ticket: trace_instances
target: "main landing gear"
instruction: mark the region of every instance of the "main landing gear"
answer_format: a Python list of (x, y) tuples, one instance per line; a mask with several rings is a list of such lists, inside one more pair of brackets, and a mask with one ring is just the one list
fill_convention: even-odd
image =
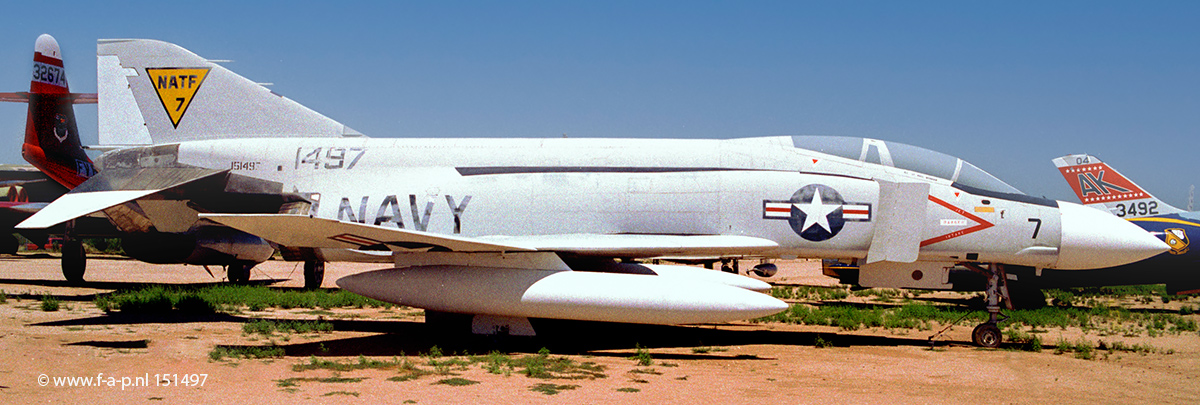
[(251, 273), (251, 269), (257, 264), (252, 262), (237, 262), (226, 266), (228, 282), (239, 284), (244, 284), (248, 283)]
[(325, 270), (325, 262), (318, 260), (309, 260), (304, 262), (304, 289), (315, 289), (320, 288), (323, 281)]
[(1011, 299), (1006, 281), (1007, 277), (1003, 265), (992, 263), (985, 268), (972, 264), (965, 265), (970, 269), (987, 277), (988, 285), (986, 290), (987, 304), (986, 308), (989, 314), (989, 320), (975, 327), (972, 333), (972, 339), (975, 344), (982, 347), (995, 348), (999, 347), (1002, 340), (1002, 335), (998, 324), (1008, 318), (1000, 313), (1002, 300), (1006, 309), (1013, 309)]
[(64, 224), (65, 230), (61, 248), (61, 265), (63, 274), (68, 282), (78, 284), (84, 281), (83, 277), (86, 269), (86, 253), (83, 246), (82, 240), (75, 231), (75, 221), (71, 220)]

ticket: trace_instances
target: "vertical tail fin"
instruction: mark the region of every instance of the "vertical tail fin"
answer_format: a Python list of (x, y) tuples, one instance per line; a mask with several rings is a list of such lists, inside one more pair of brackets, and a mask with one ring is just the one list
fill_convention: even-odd
[(1081, 202), (1086, 206), (1103, 207), (1115, 215), (1125, 218), (1135, 218), (1154, 215), (1179, 213), (1183, 211), (1164, 202), (1147, 192), (1096, 157), (1085, 154), (1061, 156), (1052, 160)]
[(28, 109), (26, 132), (22, 152), (23, 158), (53, 179), (70, 190), (96, 173), (94, 165), (82, 148), (75, 118), (73, 104), (95, 102), (95, 95), (70, 94), (59, 45), (52, 36), (44, 34), (36, 39), (30, 91), (27, 95)]
[(362, 136), (360, 133), (278, 94), (182, 47), (161, 41), (138, 39), (98, 40), (97, 51), (97, 70), (100, 99), (100, 143), (110, 145), (159, 143), (209, 139), (263, 137), (329, 137)]

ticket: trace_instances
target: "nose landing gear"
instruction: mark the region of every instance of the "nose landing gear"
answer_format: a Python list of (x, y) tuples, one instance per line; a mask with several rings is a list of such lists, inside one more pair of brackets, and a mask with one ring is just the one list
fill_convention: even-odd
[(1001, 300), (1007, 309), (1013, 309), (1006, 281), (1007, 277), (1002, 264), (991, 263), (986, 268), (973, 264), (966, 264), (966, 267), (987, 277), (988, 285), (986, 292), (987, 304), (986, 308), (989, 314), (989, 320), (975, 327), (972, 333), (973, 343), (981, 347), (994, 348), (999, 347), (1002, 341), (1002, 335), (998, 324), (1008, 318), (1001, 313)]

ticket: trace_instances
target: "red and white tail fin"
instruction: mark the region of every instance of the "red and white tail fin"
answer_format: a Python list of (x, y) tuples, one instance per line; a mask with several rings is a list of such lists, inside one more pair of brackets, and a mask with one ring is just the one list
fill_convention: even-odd
[(1155, 215), (1179, 213), (1184, 211), (1167, 204), (1147, 192), (1096, 157), (1085, 154), (1061, 156), (1052, 160), (1084, 206), (1103, 207), (1119, 217), (1128, 218), (1135, 218)]
[(69, 90), (59, 46), (55, 39), (49, 35), (43, 34), (36, 40), (30, 92), (26, 95), (29, 106), (25, 138), (21, 153), (25, 160), (68, 189), (72, 189), (96, 173), (93, 163), (82, 148), (73, 109), (74, 103), (96, 103), (96, 97), (92, 94), (72, 94)]

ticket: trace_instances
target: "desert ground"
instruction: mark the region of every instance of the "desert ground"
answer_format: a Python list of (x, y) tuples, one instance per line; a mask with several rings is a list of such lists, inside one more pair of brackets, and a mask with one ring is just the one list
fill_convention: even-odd
[[(352, 402), (439, 404), (448, 403), (1193, 403), (1200, 403), (1200, 334), (1194, 331), (1105, 337), (1075, 328), (1040, 331), (1046, 346), (1042, 351), (978, 349), (970, 345), (971, 324), (954, 325), (932, 345), (928, 338), (939, 330), (869, 328), (849, 330), (828, 326), (741, 322), (712, 325), (678, 326), (589, 325), (535, 338), (458, 338), (439, 335), (425, 325), (421, 311), (409, 308), (245, 309), (206, 315), (104, 313), (93, 303), (96, 295), (150, 284), (191, 287), (224, 282), (223, 270), (181, 265), (151, 265), (130, 260), (90, 259), (84, 286), (66, 284), (53, 255), (0, 256), (0, 289), (5, 293), (0, 312), (0, 403), (154, 403), (243, 403)], [(535, 358), (542, 347), (550, 352), (542, 358), (578, 365), (589, 371), (549, 378), (528, 377), (520, 368), (488, 368), (484, 356), (510, 359)], [(299, 264), (271, 260), (255, 268), (252, 281), (279, 289), (299, 289), (303, 281)], [(1054, 351), (1054, 342), (1107, 339), (1155, 349), (1151, 351), (1099, 351), (1090, 359)], [(817, 262), (786, 262), (772, 282), (789, 285), (834, 285), (836, 281), (821, 276)], [(332, 331), (247, 333), (243, 326), (258, 319), (320, 321), (332, 326)], [(282, 347), (281, 357), (213, 359), (216, 348), (262, 347)], [(332, 263), (327, 268), (325, 288), (334, 290), (336, 278), (385, 266)], [(1133, 306), (1142, 311), (1177, 312), (1182, 304), (1196, 306), (1200, 299), (1140, 302)], [(93, 377), (98, 386), (66, 386), (65, 377)], [(426, 372), (405, 378), (396, 364), (407, 362)], [(44, 296), (60, 302), (58, 311), (43, 311)], [(959, 293), (937, 293), (950, 300), (966, 297)], [(345, 365), (338, 367), (303, 367), (315, 363)], [(375, 362), (393, 366), (348, 367)], [(429, 355), (435, 345), (444, 356)]]

